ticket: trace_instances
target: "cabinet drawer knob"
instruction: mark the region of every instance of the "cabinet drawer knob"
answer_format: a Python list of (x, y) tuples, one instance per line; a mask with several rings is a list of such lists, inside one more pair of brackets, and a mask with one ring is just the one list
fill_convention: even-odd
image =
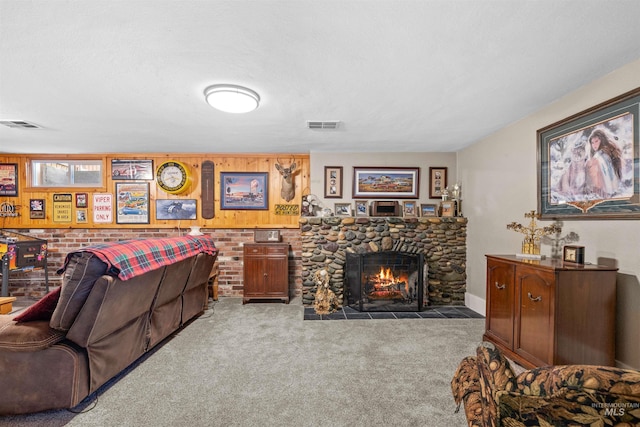
[(504, 284), (500, 285), (499, 282), (496, 281), (495, 283), (495, 287), (498, 289), (504, 289), (506, 286), (506, 284)]
[(528, 293), (528, 297), (531, 301), (536, 302), (541, 301), (542, 299), (542, 297), (540, 296), (534, 298), (532, 294), (529, 291)]

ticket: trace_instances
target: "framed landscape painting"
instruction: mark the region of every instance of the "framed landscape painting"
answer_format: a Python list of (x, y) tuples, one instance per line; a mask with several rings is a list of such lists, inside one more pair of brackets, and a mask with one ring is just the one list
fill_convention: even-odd
[(639, 163), (640, 101), (640, 87), (632, 91), (539, 130), (537, 134), (538, 140), (538, 210), (541, 219), (640, 219)]
[(402, 198), (408, 198), (415, 199), (419, 198), (419, 190), (420, 168), (400, 167), (395, 168), (389, 167), (353, 167), (353, 198), (366, 198), (370, 199), (389, 198), (397, 199)]
[(221, 172), (220, 176), (221, 190), (221, 209), (254, 210), (268, 210), (268, 172)]

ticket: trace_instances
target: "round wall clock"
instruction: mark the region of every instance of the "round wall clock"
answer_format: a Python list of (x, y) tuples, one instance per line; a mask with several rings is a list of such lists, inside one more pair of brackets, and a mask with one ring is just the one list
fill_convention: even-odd
[(159, 165), (156, 172), (156, 178), (158, 186), (164, 191), (171, 194), (180, 194), (184, 192), (189, 188), (192, 179), (190, 169), (186, 164), (176, 161), (166, 161)]

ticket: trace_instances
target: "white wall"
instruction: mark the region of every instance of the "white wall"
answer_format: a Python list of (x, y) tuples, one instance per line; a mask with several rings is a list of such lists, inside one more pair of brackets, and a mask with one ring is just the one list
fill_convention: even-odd
[[(513, 221), (525, 223), (524, 213), (537, 208), (537, 194), (536, 131), (544, 127), (640, 86), (640, 59), (601, 78), (558, 100), (542, 110), (511, 125), (458, 153), (458, 175), (464, 189), (464, 214), (469, 218), (468, 231), (467, 276), (467, 290), (472, 300), (481, 301), (485, 299), (485, 254), (512, 254), (519, 251), (523, 235), (506, 229), (506, 224)], [(640, 224), (639, 220), (595, 220), (587, 221), (565, 220), (562, 233), (575, 232), (581, 237), (577, 243), (586, 247), (586, 261), (596, 263), (609, 259), (615, 260), (619, 269), (617, 285), (617, 311), (616, 358), (620, 366), (640, 369)], [(542, 254), (551, 255), (550, 246), (542, 246)], [(536, 76), (532, 75), (532, 85)]]
[[(439, 199), (429, 199), (429, 167), (448, 167), (447, 174), (449, 184), (455, 183), (457, 175), (456, 160), (456, 153), (340, 153), (312, 152), (310, 158), (311, 193), (319, 197), (324, 206), (333, 209), (335, 203), (351, 203), (354, 210), (354, 201), (352, 197), (353, 179), (353, 167), (420, 167), (420, 182), (418, 203), (439, 203)], [(342, 166), (344, 178), (343, 183), (343, 199), (324, 199), (324, 166)]]

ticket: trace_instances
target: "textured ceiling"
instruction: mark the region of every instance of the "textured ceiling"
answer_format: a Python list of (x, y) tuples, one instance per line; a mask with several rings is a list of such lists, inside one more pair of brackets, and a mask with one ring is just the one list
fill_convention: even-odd
[[(224, 1), (158, 0), (152, 1), (0, 0), (0, 120), (25, 120), (42, 127), (31, 131), (0, 126), (0, 152), (19, 153), (163, 152), (272, 153), (328, 151), (359, 152), (454, 152), (537, 110), (581, 86), (640, 57), (640, 1), (634, 0), (450, 0)], [(262, 97), (261, 107), (250, 114), (236, 115), (215, 111), (204, 102), (203, 88), (216, 83), (240, 84), (255, 89)], [(323, 131), (307, 129), (307, 120), (340, 120), (339, 129)]]

